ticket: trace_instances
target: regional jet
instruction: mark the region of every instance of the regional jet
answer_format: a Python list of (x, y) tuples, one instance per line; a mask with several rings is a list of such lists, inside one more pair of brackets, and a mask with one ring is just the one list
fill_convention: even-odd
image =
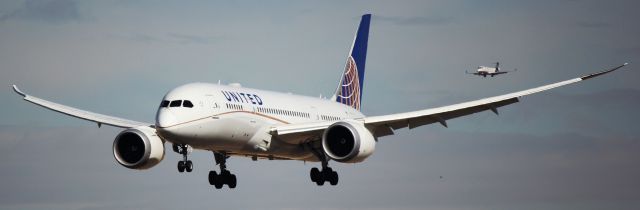
[(510, 72), (517, 71), (517, 69), (515, 69), (512, 71), (500, 71), (500, 66), (499, 68), (500, 63), (498, 62), (494, 63), (496, 64), (495, 67), (479, 66), (476, 70), (476, 72), (470, 72), (466, 71), (467, 74), (471, 74), (485, 77), (489, 76), (493, 77), (496, 75), (504, 74)]
[(445, 106), (414, 111), (375, 116), (365, 116), (361, 111), (368, 37), (371, 15), (366, 13), (361, 18), (340, 79), (333, 95), (330, 99), (304, 96), (243, 87), (239, 84), (227, 85), (204, 83), (190, 83), (172, 89), (160, 100), (154, 123), (140, 122), (91, 112), (56, 103), (27, 94), (13, 84), (13, 90), (29, 102), (57, 112), (103, 125), (109, 125), (125, 129), (114, 138), (112, 150), (115, 160), (124, 167), (139, 170), (149, 169), (160, 163), (165, 155), (165, 145), (169, 144), (173, 151), (181, 155), (182, 159), (177, 164), (177, 170), (182, 173), (192, 171), (195, 164), (188, 158), (191, 150), (211, 151), (220, 170), (209, 170), (208, 182), (218, 189), (226, 185), (230, 188), (237, 187), (237, 179), (227, 166), (226, 160), (231, 157), (276, 160), (294, 160), (320, 163), (320, 167), (311, 168), (309, 174), (311, 181), (320, 186), (326, 182), (335, 186), (339, 180), (338, 173), (329, 166), (329, 162), (352, 163), (362, 162), (372, 155), (380, 138), (394, 134), (398, 130), (404, 128), (412, 129), (420, 126), (437, 123), (447, 127), (447, 120), (485, 111), (497, 112), (498, 108), (518, 102), (520, 97), (597, 77), (624, 67), (626, 63), (608, 70), (517, 92)]

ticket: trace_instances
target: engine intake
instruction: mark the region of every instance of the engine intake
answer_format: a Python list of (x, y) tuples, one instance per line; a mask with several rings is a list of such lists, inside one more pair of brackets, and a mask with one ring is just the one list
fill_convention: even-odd
[(322, 140), (323, 151), (332, 159), (339, 162), (345, 162), (354, 163), (363, 161), (372, 154), (375, 149), (376, 140), (368, 129), (366, 129), (362, 123), (351, 121), (340, 121), (342, 122), (337, 122), (328, 127), (324, 132)]
[(113, 145), (113, 153), (117, 162), (123, 166), (132, 169), (148, 169), (158, 164), (164, 157), (164, 142), (158, 137), (153, 129), (148, 127), (140, 127), (136, 128), (131, 128), (123, 131), (116, 136)]

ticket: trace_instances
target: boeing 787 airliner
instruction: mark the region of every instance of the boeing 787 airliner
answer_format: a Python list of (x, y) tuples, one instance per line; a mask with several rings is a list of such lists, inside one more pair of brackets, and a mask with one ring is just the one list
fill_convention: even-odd
[(360, 112), (363, 89), (368, 38), (371, 15), (366, 13), (362, 17), (347, 58), (345, 68), (331, 100), (242, 87), (238, 84), (225, 85), (204, 83), (190, 83), (172, 89), (163, 97), (157, 110), (155, 123), (139, 122), (82, 110), (52, 102), (26, 94), (13, 85), (13, 90), (27, 101), (51, 110), (96, 123), (124, 128), (115, 138), (113, 145), (113, 154), (118, 164), (131, 169), (149, 169), (162, 161), (165, 154), (165, 143), (170, 143), (174, 152), (181, 154), (183, 158), (177, 165), (178, 172), (191, 172), (194, 166), (188, 155), (192, 149), (212, 151), (220, 171), (209, 171), (209, 183), (219, 189), (225, 185), (235, 189), (237, 182), (236, 176), (227, 168), (226, 159), (233, 156), (247, 157), (252, 159), (291, 160), (321, 162), (320, 169), (315, 167), (310, 170), (310, 180), (320, 186), (327, 182), (335, 186), (338, 182), (338, 173), (328, 166), (330, 160), (343, 163), (355, 163), (365, 161), (374, 151), (379, 137), (393, 135), (396, 130), (407, 127), (411, 129), (420, 126), (435, 123), (447, 126), (447, 120), (489, 110), (497, 114), (497, 108), (518, 102), (520, 97), (593, 78), (624, 67), (626, 63), (609, 70), (513, 93), (441, 107), (377, 116), (366, 116)]

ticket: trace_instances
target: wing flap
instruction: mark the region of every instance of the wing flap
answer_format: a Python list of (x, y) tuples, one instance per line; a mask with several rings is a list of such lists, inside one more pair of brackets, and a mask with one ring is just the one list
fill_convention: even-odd
[(118, 127), (127, 128), (143, 126), (153, 126), (152, 124), (139, 122), (116, 117), (105, 115), (83, 110), (67, 106), (49, 101), (29, 95), (19, 90), (17, 86), (13, 84), (13, 88), (16, 93), (22, 96), (24, 100), (48, 109), (54, 111), (74, 117), (89, 121), (95, 122), (99, 125), (103, 124)]
[(305, 123), (293, 124), (288, 124), (280, 125), (276, 126), (271, 129), (271, 133), (274, 135), (279, 135), (279, 136), (296, 133), (303, 132), (307, 132), (311, 131), (322, 130), (326, 128), (332, 124), (330, 121), (320, 121), (318, 122)]

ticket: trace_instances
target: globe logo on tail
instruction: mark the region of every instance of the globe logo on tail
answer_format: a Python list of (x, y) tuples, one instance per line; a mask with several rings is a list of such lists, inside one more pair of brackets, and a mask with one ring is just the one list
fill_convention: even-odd
[(357, 110), (360, 110), (360, 99), (361, 93), (360, 86), (360, 82), (358, 73), (357, 66), (352, 56), (348, 56), (347, 62), (340, 86), (337, 94), (337, 98), (336, 98), (338, 102), (352, 107)]

